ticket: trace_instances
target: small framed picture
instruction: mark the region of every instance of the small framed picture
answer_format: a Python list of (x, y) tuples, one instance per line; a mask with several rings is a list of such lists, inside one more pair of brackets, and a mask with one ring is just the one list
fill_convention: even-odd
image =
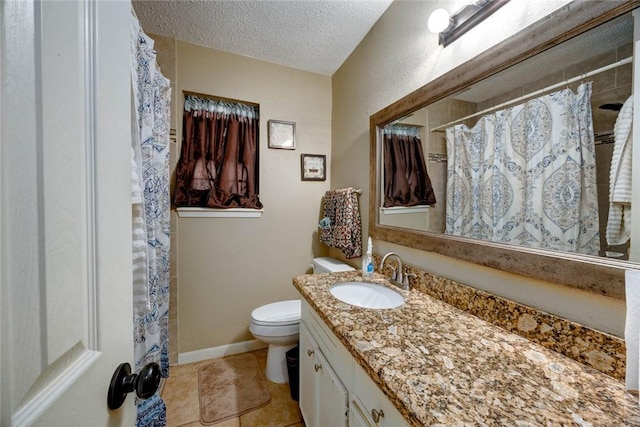
[(275, 120), (268, 120), (268, 148), (287, 149), (295, 150), (295, 122), (291, 122)]
[(304, 181), (326, 181), (326, 155), (306, 154), (301, 154), (301, 179)]

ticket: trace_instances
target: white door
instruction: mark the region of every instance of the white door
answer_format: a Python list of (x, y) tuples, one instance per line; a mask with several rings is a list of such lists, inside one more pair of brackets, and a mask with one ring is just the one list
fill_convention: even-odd
[(0, 95), (0, 339), (0, 425), (5, 426), (41, 425), (52, 426), (132, 426), (136, 415), (131, 395), (119, 411), (107, 410), (107, 389), (113, 372), (120, 362), (133, 362), (132, 320), (130, 168), (130, 107), (129, 30), (130, 2), (120, 1), (28, 1), (3, 1), (0, 5), (0, 79), (2, 83)]

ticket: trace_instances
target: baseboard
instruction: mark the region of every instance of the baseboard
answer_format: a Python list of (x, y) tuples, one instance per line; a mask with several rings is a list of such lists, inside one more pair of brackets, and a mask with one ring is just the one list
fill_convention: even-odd
[(185, 353), (180, 353), (178, 356), (178, 365), (181, 365), (216, 358), (267, 348), (269, 345), (258, 340), (251, 340), (242, 342), (207, 348)]

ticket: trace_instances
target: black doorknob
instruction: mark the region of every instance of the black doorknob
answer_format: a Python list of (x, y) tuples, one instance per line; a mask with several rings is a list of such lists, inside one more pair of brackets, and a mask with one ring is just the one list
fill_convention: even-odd
[(142, 399), (146, 399), (154, 395), (158, 388), (161, 377), (160, 368), (157, 363), (150, 363), (144, 366), (138, 374), (131, 373), (131, 366), (127, 363), (121, 363), (115, 371), (111, 380), (108, 392), (108, 407), (112, 410), (119, 408), (124, 403), (127, 394), (135, 390), (137, 396)]

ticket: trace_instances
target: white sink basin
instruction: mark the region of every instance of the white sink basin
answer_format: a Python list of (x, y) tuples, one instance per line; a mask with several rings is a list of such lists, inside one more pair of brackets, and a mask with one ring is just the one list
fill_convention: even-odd
[(330, 289), (331, 294), (338, 299), (346, 303), (364, 308), (379, 309), (386, 309), (398, 307), (404, 303), (404, 297), (399, 293), (384, 286), (365, 282), (346, 282), (333, 285)]

